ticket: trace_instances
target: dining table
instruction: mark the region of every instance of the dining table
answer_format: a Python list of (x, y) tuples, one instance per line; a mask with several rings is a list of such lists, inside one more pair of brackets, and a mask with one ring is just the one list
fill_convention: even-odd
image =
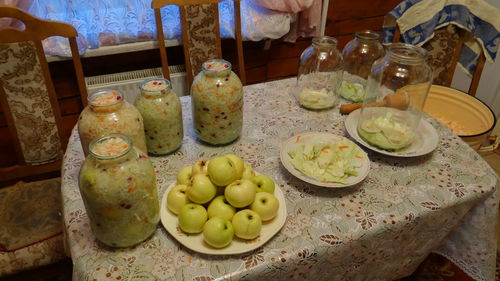
[(184, 127), (183, 143), (179, 149), (167, 156), (149, 156), (155, 170), (159, 196), (162, 198), (168, 186), (175, 182), (179, 169), (200, 159), (208, 159), (230, 153), (238, 155), (258, 172), (270, 176), (284, 196), (287, 211), (285, 224), (271, 239), (261, 246), (244, 253), (229, 255), (214, 255), (198, 253), (185, 247), (159, 223), (156, 232), (147, 240), (134, 247), (113, 249), (100, 244), (93, 234), (78, 184), (79, 170), (85, 158), (79, 139), (77, 128), (73, 129), (64, 157), (62, 171), (62, 194), (64, 226), (67, 250), (73, 261), (73, 280), (91, 281), (118, 280), (190, 280), (197, 281), (220, 280), (394, 280), (410, 275), (430, 253), (437, 253), (449, 259), (475, 280), (487, 281), (495, 279), (496, 241), (496, 221), (499, 199), (497, 194), (498, 176), (482, 157), (450, 130), (425, 113), (423, 118), (435, 128), (439, 137), (438, 145), (433, 151), (424, 155), (411, 157), (398, 157), (381, 154), (361, 146), (370, 159), (370, 169), (366, 178), (359, 184), (341, 188), (331, 188), (312, 185), (292, 175), (280, 161), (280, 149), (284, 141), (298, 134), (309, 132), (324, 132), (352, 139), (346, 130), (344, 122), (347, 116), (339, 114), (338, 106), (327, 110), (309, 110), (300, 106), (295, 98), (296, 77), (244, 86), (243, 126), (241, 136), (235, 141), (225, 146), (211, 146), (197, 139), (193, 127), (190, 96), (181, 97)]

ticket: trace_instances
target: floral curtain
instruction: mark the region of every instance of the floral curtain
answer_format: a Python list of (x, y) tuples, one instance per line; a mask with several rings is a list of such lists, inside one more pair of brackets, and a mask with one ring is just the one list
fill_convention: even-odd
[[(154, 15), (150, 0), (0, 0), (0, 4), (16, 5), (31, 14), (41, 18), (66, 22), (73, 25), (79, 31), (78, 44), (82, 53), (87, 49), (93, 49), (105, 46), (142, 41), (149, 41), (155, 39), (156, 29)], [(313, 1), (317, 4), (318, 0), (294, 0), (294, 2), (308, 2), (293, 9), (276, 9), (272, 6), (267, 5), (260, 0), (241, 0), (242, 33), (245, 40), (258, 41), (264, 39), (276, 39), (282, 37), (291, 31), (291, 25), (297, 20), (297, 12), (311, 8)], [(181, 39), (181, 30), (179, 10), (177, 6), (169, 5), (161, 9), (165, 36), (166, 39)], [(234, 4), (232, 0), (223, 0), (219, 5), (219, 18), (222, 38), (234, 37)], [(70, 56), (69, 48), (66, 41), (55, 38), (43, 42), (47, 53), (65, 56)], [(321, 2), (318, 9), (321, 10)], [(291, 0), (281, 0), (286, 2)], [(317, 6), (314, 10), (318, 10)]]

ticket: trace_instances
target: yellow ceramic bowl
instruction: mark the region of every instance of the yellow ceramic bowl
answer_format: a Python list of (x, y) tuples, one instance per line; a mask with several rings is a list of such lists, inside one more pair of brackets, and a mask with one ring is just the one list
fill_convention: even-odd
[(478, 150), (483, 142), (488, 138), (490, 133), (494, 127), (496, 122), (496, 118), (493, 112), (488, 106), (478, 99), (461, 91), (444, 86), (432, 85), (425, 103), (424, 111), (430, 114), (451, 129), (474, 149)]

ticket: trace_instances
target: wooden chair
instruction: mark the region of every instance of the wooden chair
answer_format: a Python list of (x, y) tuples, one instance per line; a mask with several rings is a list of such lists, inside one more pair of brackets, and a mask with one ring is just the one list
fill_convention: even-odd
[[(222, 0), (152, 0), (152, 7), (154, 10), (157, 29), (157, 34), (161, 57), (163, 74), (166, 79), (170, 79), (170, 76), (164, 40), (164, 36), (160, 8), (169, 5), (175, 5), (179, 6), (180, 10), (182, 30), (182, 37), (187, 73), (187, 84), (190, 88), (193, 79), (201, 70), (202, 63), (209, 59), (216, 58), (222, 58), (221, 42), (220, 35), (219, 24), (218, 3)], [(238, 70), (240, 79), (245, 86), (246, 78), (243, 51), (241, 29), (240, 0), (234, 0), (235, 14), (235, 34), (237, 44), (238, 62)]]
[[(0, 167), (0, 181), (1, 187), (25, 178), (30, 180), (50, 177), (61, 169), (61, 159), (67, 144), (68, 137), (62, 129), (61, 113), (45, 56), (41, 40), (53, 36), (61, 36), (69, 39), (78, 84), (83, 104), (86, 105), (87, 95), (82, 68), (76, 42), (77, 31), (69, 24), (38, 19), (14, 7), (0, 5), (0, 18), (13, 18), (24, 24), (24, 30), (8, 27), (0, 29), (0, 103), (15, 150), (17, 159), (12, 165)], [(0, 189), (0, 276), (17, 272), (59, 261), (65, 257), (60, 214), (61, 205), (60, 178), (51, 178), (40, 181), (25, 182), (21, 181), (14, 185)]]
[(43, 20), (32, 16), (14, 7), (2, 6), (0, 10), (0, 17), (16, 19), (25, 24), (25, 29), (21, 30), (9, 27), (0, 30), (0, 89), (0, 104), (15, 148), (17, 163), (8, 167), (0, 167), (0, 182), (36, 176), (60, 170), (62, 155), (66, 147), (68, 137), (63, 130), (60, 111), (41, 41), (47, 37), (59, 36), (68, 38), (70, 45), (79, 88), (83, 105), (87, 104), (87, 95), (82, 68), (76, 41), (77, 32), (74, 27), (66, 23)]
[[(422, 46), (428, 51), (428, 62), (432, 69), (433, 69), (434, 79), (433, 83), (449, 87), (451, 85), (453, 77), (464, 42), (468, 32), (453, 25), (448, 25), (435, 31), (434, 37)], [(475, 96), (479, 83), (486, 59), (484, 53), (481, 53), (478, 59), (475, 70), (472, 76), (472, 80), (468, 92), (470, 95)], [(394, 42), (400, 42), (400, 31), (397, 27), (393, 41)]]

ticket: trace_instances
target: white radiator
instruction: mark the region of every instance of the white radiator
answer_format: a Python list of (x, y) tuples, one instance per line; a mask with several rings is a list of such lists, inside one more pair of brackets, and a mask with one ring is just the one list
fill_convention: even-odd
[[(147, 69), (96, 76), (90, 76), (85, 78), (86, 85), (89, 93), (90, 94), (102, 89), (115, 89), (119, 91), (123, 94), (126, 101), (133, 104), (136, 98), (140, 92), (139, 87), (141, 82), (148, 78), (157, 77), (163, 77), (161, 68), (153, 68)], [(172, 85), (174, 91), (178, 96), (187, 95), (188, 93), (188, 88), (186, 84), (186, 73), (184, 65), (169, 66)]]

